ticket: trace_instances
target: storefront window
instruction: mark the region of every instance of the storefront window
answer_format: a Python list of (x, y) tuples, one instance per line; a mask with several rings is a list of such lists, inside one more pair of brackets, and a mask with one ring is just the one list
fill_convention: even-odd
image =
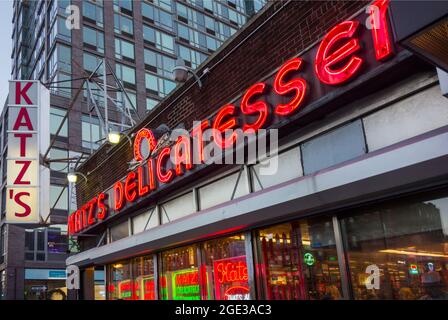
[(131, 266), (130, 261), (123, 261), (110, 265), (109, 270), (109, 274), (110, 280), (108, 286), (108, 300), (134, 300), (133, 290), (133, 286), (131, 274)]
[(202, 293), (203, 299), (226, 300), (247, 300), (251, 299), (248, 279), (248, 270), (246, 260), (245, 240), (243, 235), (238, 235), (225, 238), (206, 242), (203, 247), (205, 259), (205, 272), (206, 278)]
[(429, 299), (448, 299), (448, 198), (440, 198), (435, 200), (389, 205), (378, 209), (366, 210), (360, 214), (341, 219), (341, 224), (352, 285), (354, 299), (398, 299), (402, 300)]
[(260, 298), (272, 300), (288, 300), (309, 299), (313, 300), (324, 299), (341, 299), (341, 286), (339, 269), (332, 223), (330, 218), (302, 220), (275, 226), (259, 231), (257, 240), (259, 263), (256, 270), (258, 279)]
[(162, 258), (162, 268), (159, 279), (160, 297), (163, 300), (201, 300), (199, 273), (199, 266), (197, 254), (197, 246), (189, 246), (164, 252), (161, 254)]
[(146, 256), (133, 259), (134, 290), (134, 295), (136, 300), (155, 300), (155, 293), (154, 270), (154, 261), (152, 256)]

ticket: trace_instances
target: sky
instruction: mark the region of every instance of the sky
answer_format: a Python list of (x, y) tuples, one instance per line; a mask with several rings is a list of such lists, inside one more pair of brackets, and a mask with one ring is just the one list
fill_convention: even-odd
[(11, 65), (11, 57), (10, 59), (12, 44), (11, 36), (12, 32), (12, 11), (13, 0), (0, 0), (0, 114), (3, 107), (8, 94), (8, 80), (10, 79)]

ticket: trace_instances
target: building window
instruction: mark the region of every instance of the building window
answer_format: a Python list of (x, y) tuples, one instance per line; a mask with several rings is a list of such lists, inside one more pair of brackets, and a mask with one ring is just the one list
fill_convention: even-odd
[[(68, 157), (68, 150), (56, 148), (51, 148), (49, 153), (51, 161), (52, 160), (63, 159), (67, 159)], [(50, 165), (50, 169), (54, 171), (61, 172), (61, 173), (68, 172), (68, 162), (66, 161), (62, 161), (58, 162), (51, 162)]]
[(157, 210), (154, 208), (152, 208), (147, 211), (132, 218), (132, 226), (133, 234), (136, 234), (145, 231), (158, 225), (159, 225), (158, 220)]
[[(83, 66), (86, 71), (91, 72), (95, 71), (95, 70), (101, 61), (102, 59), (101, 57), (85, 52), (83, 52)], [(102, 65), (98, 70), (97, 73), (97, 74), (101, 74), (103, 69)]]
[(50, 184), (50, 209), (55, 208), (53, 209), (60, 210), (68, 210), (68, 188), (60, 185), (56, 185), (52, 184), (51, 186)]
[(166, 77), (172, 77), (172, 71), (174, 67), (175, 63), (174, 59), (169, 57), (147, 49), (144, 49), (144, 55), (145, 69)]
[(174, 54), (174, 38), (171, 36), (167, 34), (154, 29), (145, 25), (143, 27), (143, 33), (144, 41), (149, 44), (159, 49), (169, 53)]
[(116, 72), (117, 78), (121, 80), (122, 81), (124, 86), (130, 88), (135, 88), (136, 81), (135, 70), (134, 68), (126, 66), (122, 64), (116, 63)]
[(98, 119), (94, 117), (89, 118), (91, 117), (83, 115), (81, 120), (82, 124), (82, 146), (85, 148), (92, 149), (96, 150), (101, 144), (101, 140), (103, 137), (103, 133)]
[(147, 3), (143, 2), (142, 3), (142, 12), (143, 20), (149, 22), (168, 30), (172, 31), (173, 29), (173, 22), (171, 14), (157, 8)]
[(340, 276), (333, 226), (331, 218), (319, 218), (317, 219), (306, 219), (270, 227), (258, 231), (256, 239), (259, 260), (256, 271), (259, 282), (258, 289), (261, 298), (271, 300), (314, 300), (331, 299), (336, 300), (341, 299), (342, 295)]
[(154, 261), (152, 256), (146, 256), (133, 259), (133, 279), (135, 296), (134, 297), (135, 300), (155, 300), (156, 294), (155, 288), (154, 273)]
[(128, 61), (134, 62), (135, 57), (134, 56), (134, 44), (130, 42), (121, 39), (115, 38), (115, 56), (116, 58)]
[(146, 110), (148, 110), (148, 111), (153, 109), (160, 101), (152, 98), (148, 98), (147, 96), (146, 101)]
[(119, 14), (114, 14), (114, 29), (115, 33), (129, 36), (133, 37), (133, 23), (132, 19), (131, 19)]
[(129, 224), (127, 220), (126, 222), (122, 223), (121, 223), (110, 228), (110, 242), (112, 242), (125, 238), (129, 236)]
[(83, 16), (85, 20), (91, 23), (95, 24), (100, 27), (103, 27), (103, 11), (102, 2), (97, 2), (83, 1)]
[(206, 289), (210, 291), (207, 295), (203, 295), (203, 299), (214, 300), (249, 300), (254, 298), (250, 294), (248, 269), (246, 259), (245, 239), (243, 235), (234, 235), (234, 236), (208, 241), (203, 244), (203, 253), (205, 260), (205, 264), (207, 279), (202, 282), (209, 284)]
[(165, 79), (159, 77), (148, 73), (146, 73), (145, 76), (145, 83), (147, 92), (162, 97), (162, 98), (169, 94), (171, 91), (175, 89), (176, 85), (176, 83), (172, 81)]
[(131, 0), (114, 0), (114, 10), (115, 12), (119, 12), (132, 16), (133, 6), (133, 1)]
[[(66, 110), (54, 107), (50, 107), (50, 134), (55, 135), (66, 114)], [(58, 137), (68, 137), (68, 122), (66, 119), (59, 133)]]
[(87, 48), (98, 51), (100, 53), (104, 53), (104, 36), (103, 32), (95, 30), (95, 29), (85, 26), (83, 26), (83, 36), (84, 46)]
[(201, 300), (199, 277), (199, 263), (197, 255), (197, 246), (193, 245), (193, 246), (184, 247), (162, 252), (161, 256), (162, 260), (162, 266), (159, 279), (160, 297), (161, 300)]
[[(363, 210), (357, 214), (341, 218), (341, 229), (344, 241), (353, 291), (354, 299), (368, 299), (433, 300), (448, 299), (448, 280), (447, 276), (448, 256), (448, 197), (406, 201)], [(370, 265), (379, 269), (378, 289), (366, 290), (367, 275), (366, 270)]]
[(133, 281), (131, 273), (131, 264), (129, 260), (121, 261), (114, 264), (110, 265), (108, 269), (109, 271), (108, 296), (108, 300), (133, 300), (134, 295), (133, 292)]
[(204, 61), (206, 60), (207, 56), (197, 51), (193, 50), (181, 45), (178, 45), (179, 49), (179, 56), (185, 61), (186, 65), (195, 69)]

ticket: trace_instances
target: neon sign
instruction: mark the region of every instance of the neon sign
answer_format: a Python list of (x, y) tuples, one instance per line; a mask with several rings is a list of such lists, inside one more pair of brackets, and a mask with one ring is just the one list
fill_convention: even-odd
[[(368, 16), (372, 22), (372, 30), (363, 33), (364, 16), (342, 22), (331, 28), (318, 45), (297, 57), (287, 60), (270, 79), (251, 85), (242, 96), (240, 100), (220, 107), (212, 118), (203, 120), (192, 128), (189, 136), (181, 135), (173, 145), (162, 148), (157, 154), (152, 154), (158, 144), (153, 132), (147, 128), (142, 128), (136, 133), (133, 150), (134, 159), (142, 164), (137, 169), (128, 173), (126, 177), (115, 182), (107, 191), (91, 200), (88, 205), (71, 214), (69, 218), (69, 234), (81, 233), (110, 216), (121, 212), (167, 185), (193, 168), (193, 164), (204, 163), (204, 146), (202, 135), (206, 129), (213, 129), (213, 140), (209, 143), (214, 143), (222, 149), (228, 149), (233, 147), (237, 138), (237, 131), (227, 135), (229, 129), (240, 129), (244, 131), (254, 131), (284, 122), (286, 117), (291, 117), (305, 108), (307, 104), (316, 101), (336, 88), (354, 79), (362, 72), (371, 72), (394, 54), (387, 16), (388, 0), (377, 0), (370, 7)], [(169, 159), (173, 153), (174, 164)], [(369, 53), (365, 48), (372, 48)], [(88, 209), (89, 218), (85, 217)]]
[(218, 300), (248, 300), (250, 297), (250, 292), (248, 282), (248, 271), (246, 261), (246, 256), (239, 256), (237, 257), (229, 258), (213, 261), (215, 298)]
[(198, 269), (187, 269), (173, 272), (171, 276), (172, 284), (172, 300), (200, 300), (199, 275)]

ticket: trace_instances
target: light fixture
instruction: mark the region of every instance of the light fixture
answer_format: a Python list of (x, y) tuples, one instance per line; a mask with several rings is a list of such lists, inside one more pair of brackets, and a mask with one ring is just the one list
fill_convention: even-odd
[(112, 144), (118, 144), (120, 141), (121, 136), (119, 132), (114, 131), (110, 131), (108, 134), (108, 141)]
[[(183, 83), (187, 81), (188, 77), (188, 73), (192, 74), (196, 80), (200, 89), (203, 87), (202, 83), (200, 79), (196, 73), (190, 68), (186, 66), (184, 60), (180, 58), (178, 58), (175, 63), (175, 65), (173, 69), (172, 68), (173, 77), (176, 82)], [(203, 71), (203, 75), (205, 75), (210, 70), (207, 68)]]
[(111, 130), (108, 134), (108, 142), (111, 144), (115, 145), (121, 142), (121, 137), (123, 136), (128, 139), (129, 142), (132, 147), (132, 141), (130, 137), (127, 134), (118, 132), (113, 130)]
[(69, 171), (67, 175), (67, 179), (69, 183), (76, 183), (78, 179), (78, 175), (79, 175), (84, 178), (87, 183), (87, 177), (83, 174), (79, 172), (71, 171)]

